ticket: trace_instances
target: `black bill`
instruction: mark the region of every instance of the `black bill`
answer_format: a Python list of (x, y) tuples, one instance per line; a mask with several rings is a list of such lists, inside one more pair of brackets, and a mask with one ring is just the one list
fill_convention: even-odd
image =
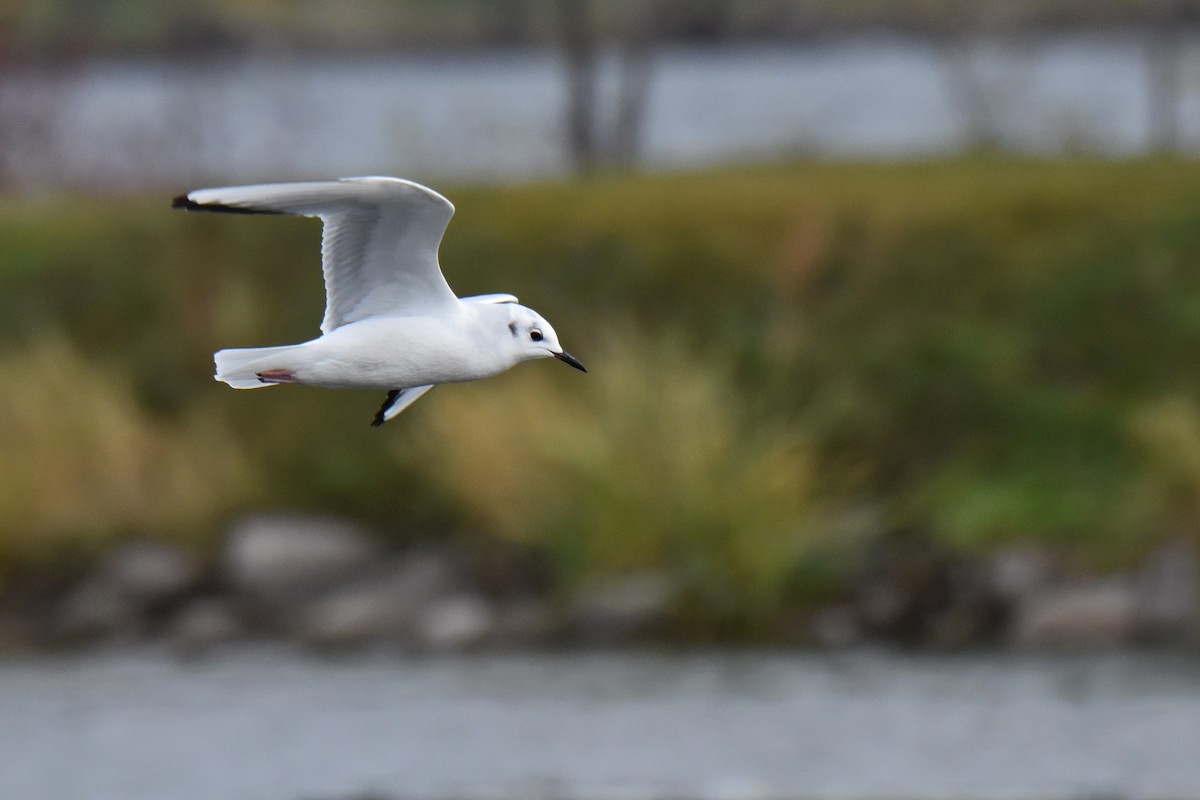
[(579, 359), (564, 351), (563, 352), (555, 353), (553, 357), (577, 369), (586, 373), (588, 371)]

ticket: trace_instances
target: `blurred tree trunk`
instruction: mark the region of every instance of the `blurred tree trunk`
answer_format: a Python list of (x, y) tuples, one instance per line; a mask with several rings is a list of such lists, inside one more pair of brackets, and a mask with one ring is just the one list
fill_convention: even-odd
[(997, 149), (1004, 145), (1005, 134), (1004, 113), (994, 82), (988, 81), (977, 63), (977, 56), (986, 42), (1003, 42), (1005, 47), (1016, 47), (1022, 40), (1022, 24), (1019, 17), (1009, 18), (987, 4), (965, 3), (934, 4), (936, 15), (921, 20), (941, 57), (950, 104), (960, 117), (965, 143), (972, 149)]
[(626, 168), (635, 166), (639, 156), (643, 137), (646, 104), (653, 67), (653, 48), (658, 37), (663, 11), (669, 0), (647, 1), (633, 4), (626, 23), (626, 33), (621, 51), (619, 89), (610, 154), (614, 164)]
[(634, 166), (637, 162), (644, 136), (645, 112), (653, 70), (654, 49), (662, 34), (664, 21), (671, 12), (687, 5), (688, 0), (632, 0), (625, 5), (625, 14), (618, 35), (614, 107), (611, 114), (602, 114), (599, 108), (600, 40), (590, 0), (557, 0), (559, 27), (567, 72), (566, 138), (570, 157), (577, 174), (589, 174), (602, 165)]
[(1001, 135), (987, 87), (975, 69), (973, 53), (976, 43), (970, 34), (964, 30), (947, 36), (940, 44), (940, 48), (951, 104), (961, 119), (965, 141), (970, 148), (987, 150), (997, 148), (1002, 144)]
[(1154, 9), (1147, 46), (1148, 104), (1149, 147), (1156, 152), (1176, 152), (1180, 145), (1181, 46), (1180, 29), (1185, 22), (1183, 3), (1179, 0), (1160, 0)]
[(556, 0), (567, 73), (566, 135), (569, 155), (577, 172), (583, 174), (594, 172), (598, 162), (596, 127), (596, 91), (598, 67), (597, 36), (591, 20), (589, 0)]
[(13, 143), (16, 139), (13, 120), (17, 113), (12, 100), (16, 93), (10, 86), (17, 71), (14, 40), (11, 28), (0, 25), (0, 190), (11, 182), (10, 167), (8, 160), (13, 149)]

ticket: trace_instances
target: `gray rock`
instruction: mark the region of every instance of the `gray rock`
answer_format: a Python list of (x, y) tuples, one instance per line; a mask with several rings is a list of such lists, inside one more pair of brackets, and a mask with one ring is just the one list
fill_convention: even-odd
[(425, 649), (440, 651), (458, 651), (478, 646), (488, 640), (493, 632), (495, 615), (486, 601), (474, 595), (464, 594), (438, 598), (427, 604), (418, 615), (416, 629), (418, 644)]
[(119, 546), (105, 556), (82, 582), (64, 596), (55, 610), (52, 626), (57, 637), (68, 640), (85, 640), (101, 638), (135, 639), (146, 634), (152, 620), (163, 607), (181, 600), (198, 586), (203, 573), (199, 559), (175, 545), (158, 542), (136, 542)]
[(407, 645), (421, 646), (425, 645), (422, 619), (431, 604), (444, 597), (460, 595), (468, 589), (462, 569), (450, 556), (434, 551), (422, 551), (405, 556), (341, 586), (317, 598), (304, 609), (297, 625), (297, 635), (309, 644), (321, 647), (351, 647), (379, 641), (392, 641)]
[(219, 598), (204, 598), (188, 605), (176, 615), (169, 636), (170, 645), (181, 655), (188, 656), (201, 655), (217, 646), (237, 639), (243, 633), (240, 620), (228, 602)]
[(989, 591), (998, 598), (1009, 603), (1019, 602), (1024, 598), (1049, 587), (1061, 573), (1061, 566), (1057, 558), (1045, 550), (1035, 546), (1020, 546), (1002, 549), (991, 557), (987, 564), (986, 577)]
[(890, 631), (900, 626), (905, 617), (910, 615), (917, 600), (914, 587), (906, 586), (892, 579), (881, 579), (875, 581), (871, 581), (860, 587), (857, 595), (858, 617), (865, 625), (875, 631)]
[(125, 640), (137, 639), (143, 631), (144, 620), (141, 606), (109, 581), (92, 577), (85, 580), (64, 596), (53, 612), (52, 623), (52, 638), (67, 642), (89, 641), (103, 638)]
[(842, 648), (860, 643), (864, 635), (854, 608), (847, 604), (831, 606), (817, 610), (808, 622), (808, 628), (814, 642), (821, 646)]
[(1029, 646), (1119, 646), (1139, 640), (1170, 641), (1193, 641), (1200, 633), (1200, 561), (1193, 546), (1182, 540), (1161, 546), (1147, 557), (1140, 570), (1133, 575), (1065, 584), (1046, 584), (1044, 569), (1039, 581), (1025, 584), (1016, 600), (1011, 634), (1016, 643)]
[(1195, 546), (1185, 541), (1174, 541), (1160, 546), (1145, 561), (1137, 577), (1138, 609), (1138, 622), (1143, 638), (1162, 641), (1193, 640), (1200, 635), (1200, 563)]
[(410, 638), (415, 616), (412, 609), (405, 601), (406, 593), (389, 580), (376, 580), (348, 586), (324, 596), (310, 605), (299, 622), (297, 634), (308, 644), (323, 648), (337, 648), (354, 647), (374, 642), (394, 640), (407, 642)]
[(1014, 643), (1030, 647), (1116, 646), (1130, 642), (1137, 635), (1139, 598), (1135, 584), (1127, 579), (1115, 578), (1048, 588), (1032, 594), (1017, 605), (1011, 632)]
[(491, 643), (503, 647), (526, 647), (545, 644), (550, 640), (562, 634), (564, 626), (560, 616), (554, 613), (545, 603), (531, 597), (508, 601), (496, 608)]
[(389, 580), (401, 595), (402, 602), (416, 606), (437, 597), (464, 592), (470, 587), (465, 567), (457, 557), (440, 550), (419, 550), (405, 554), (393, 564)]
[(118, 591), (136, 601), (154, 604), (175, 599), (195, 589), (203, 575), (202, 565), (197, 557), (177, 546), (168, 543), (143, 541), (120, 546), (103, 559), (98, 570), (98, 577), (113, 584)]
[(646, 633), (666, 620), (678, 595), (676, 586), (665, 574), (654, 571), (639, 571), (596, 581), (582, 588), (575, 598), (572, 614), (572, 626), (584, 639), (599, 641), (618, 640)]
[(360, 574), (380, 557), (380, 549), (361, 528), (344, 521), (317, 517), (264, 515), (245, 518), (233, 526), (228, 535), (223, 556), (223, 578), (232, 589), (253, 598), (271, 603), (288, 603), (317, 594)]
[(9, 651), (33, 648), (46, 643), (46, 638), (49, 633), (48, 626), (39, 618), (41, 615), (10, 608), (0, 608), (0, 657)]

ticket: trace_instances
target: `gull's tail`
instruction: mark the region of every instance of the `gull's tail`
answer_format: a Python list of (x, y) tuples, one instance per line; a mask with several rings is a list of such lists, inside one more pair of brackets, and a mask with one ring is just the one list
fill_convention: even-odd
[(264, 379), (260, 377), (260, 373), (268, 373), (279, 370), (280, 365), (274, 362), (278, 356), (294, 349), (295, 345), (273, 347), (225, 349), (214, 353), (214, 359), (216, 371), (214, 377), (234, 388), (243, 389), (258, 388), (288, 381)]

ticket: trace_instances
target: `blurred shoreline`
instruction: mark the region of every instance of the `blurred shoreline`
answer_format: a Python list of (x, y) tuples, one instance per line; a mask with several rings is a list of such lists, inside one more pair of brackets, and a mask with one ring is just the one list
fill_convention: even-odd
[[(249, 53), (209, 60), (100, 58), (45, 66), (14, 66), (0, 77), (0, 189), (18, 193), (51, 188), (102, 194), (356, 174), (394, 174), (434, 181), (505, 183), (565, 178), (580, 169), (664, 171), (803, 156), (826, 159), (924, 159), (978, 151), (1057, 156), (1131, 157), (1166, 150), (1193, 154), (1200, 149), (1200, 105), (1189, 81), (1160, 86), (1144, 38), (1137, 34), (1072, 32), (1042, 39), (973, 38), (952, 49), (921, 38), (883, 32), (804, 45), (760, 43), (705, 47), (662, 44), (635, 84), (621, 48), (599, 48), (590, 64), (589, 151), (577, 153), (568, 134), (568, 111), (577, 100), (561, 54), (551, 48), (428, 53), (301, 57)], [(1200, 60), (1200, 37), (1180, 35), (1172, 51), (1183, 76)]]
[(6, 654), (162, 646), (181, 657), (198, 657), (223, 648), (266, 642), (287, 642), (317, 654), (385, 652), (420, 655), (474, 652), (572, 651), (653, 646), (702, 650), (716, 645), (838, 651), (875, 645), (922, 649), (933, 653), (982, 648), (1019, 652), (1144, 648), (1200, 654), (1200, 560), (1186, 541), (1166, 542), (1132, 570), (1097, 574), (1078, 571), (1043, 546), (1004, 547), (982, 559), (910, 550), (896, 554), (842, 589), (839, 599), (769, 615), (723, 637), (690, 624), (687, 592), (666, 569), (645, 569), (614, 576), (597, 576), (570, 592), (554, 591), (532, 551), (477, 539), (468, 549), (444, 542), (401, 551), (389, 548), (353, 522), (324, 517), (257, 515), (234, 523), (214, 559), (201, 560), (180, 545), (146, 540), (114, 546), (91, 567), (67, 580), (38, 581), (27, 572), (0, 592), (0, 658)]
[[(441, 251), (449, 281), (464, 294), (510, 289), (542, 309), (593, 371), (582, 381), (535, 364), (482, 385), (446, 387), (379, 432), (366, 426), (379, 398), (314, 390), (233, 393), (211, 383), (211, 352), (219, 346), (304, 340), (321, 308), (316, 226), (302, 220), (218, 219), (172, 212), (166, 199), (18, 199), (3, 204), (0, 381), (6, 396), (0, 447), (15, 454), (0, 476), (0, 600), (15, 644), (196, 636), (196, 643), (297, 632), (287, 616), (255, 620), (255, 580), (238, 583), (228, 566), (236, 529), (255, 508), (329, 517), (368, 529), (362, 573), (304, 591), (295, 612), (318, 615), (329, 642), (411, 636), (409, 571), (433, 570), (428, 629), (456, 643), (602, 641), (585, 634), (589, 603), (617, 641), (844, 643), (885, 640), (932, 648), (1047, 640), (1192, 646), (1198, 625), (1195, 498), (1200, 493), (1195, 253), (1200, 252), (1200, 179), (1190, 160), (1031, 160), (985, 157), (890, 164), (800, 162), (653, 176), (614, 174), (587, 181), (452, 190), (459, 210)], [(290, 542), (287, 520), (277, 523), (280, 551)]]

